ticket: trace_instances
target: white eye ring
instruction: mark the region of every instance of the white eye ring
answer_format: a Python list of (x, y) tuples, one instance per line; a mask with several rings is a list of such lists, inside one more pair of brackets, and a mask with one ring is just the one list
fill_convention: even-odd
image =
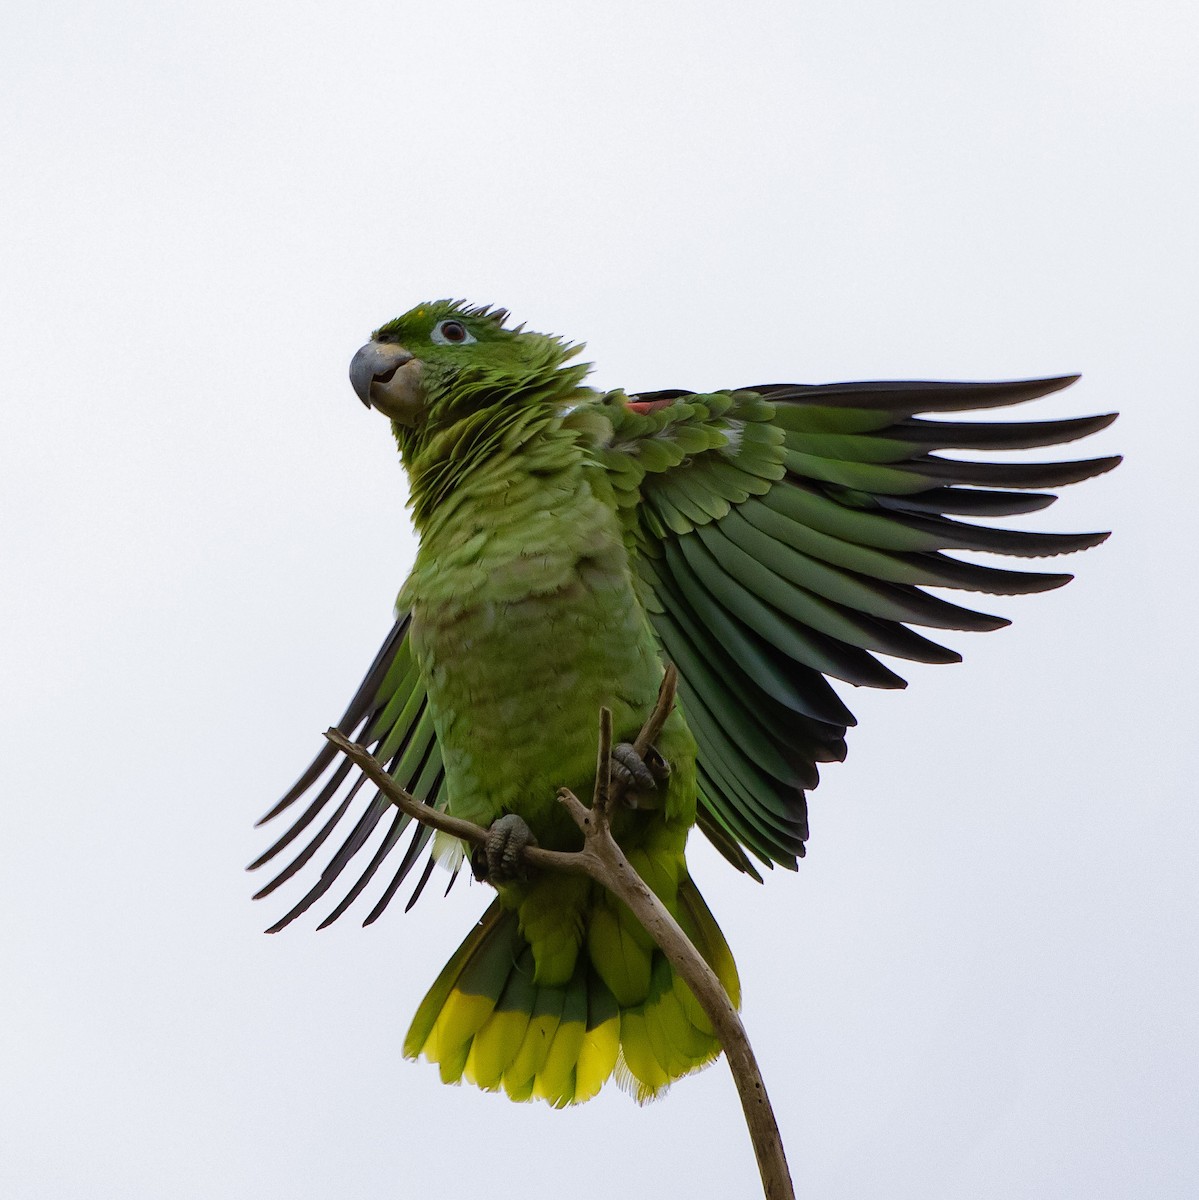
[(433, 329), (430, 335), (431, 341), (436, 344), (445, 345), (463, 345), (475, 343), (477, 340), (461, 321), (450, 318), (439, 322)]

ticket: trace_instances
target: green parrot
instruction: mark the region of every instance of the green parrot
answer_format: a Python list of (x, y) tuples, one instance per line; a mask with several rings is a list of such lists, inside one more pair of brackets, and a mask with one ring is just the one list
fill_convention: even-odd
[[(388, 416), (408, 478), (419, 553), (397, 600), (397, 620), (337, 728), (364, 743), (420, 801), (489, 829), (486, 850), (470, 863), (497, 895), (425, 996), (403, 1044), (406, 1055), (437, 1062), (442, 1079), (562, 1106), (590, 1099), (611, 1076), (644, 1101), (717, 1057), (720, 1045), (696, 1000), (625, 906), (587, 878), (559, 873), (521, 873), (520, 847), (579, 848), (580, 833), (554, 797), (561, 785), (590, 796), (595, 774), (597, 710), (612, 709), (618, 769), (629, 786), (612, 829), (628, 857), (739, 1003), (739, 977), (724, 937), (687, 871), (685, 841), (696, 824), (733, 866), (760, 880), (759, 865), (795, 868), (809, 834), (805, 792), (818, 784), (818, 764), (843, 760), (852, 714), (829, 680), (892, 689), (905, 682), (875, 655), (945, 664), (961, 657), (909, 628), (992, 630), (1009, 623), (924, 591), (928, 587), (1017, 595), (1057, 588), (1071, 576), (994, 568), (943, 553), (962, 549), (1033, 558), (1073, 552), (1101, 543), (1108, 535), (1018, 532), (972, 521), (1040, 510), (1056, 498), (1041, 490), (1084, 480), (1115, 467), (1118, 457), (1052, 463), (959, 461), (936, 451), (1025, 449), (1066, 443), (1107, 427), (1116, 415), (1034, 421), (937, 420), (916, 414), (970, 412), (1029, 401), (1068, 386), (1076, 377), (997, 383), (896, 382), (765, 385), (718, 391), (596, 392), (574, 345), (509, 324), (506, 311), (440, 300), (423, 304), (378, 329), (353, 358), (349, 377), (361, 401)], [(347, 910), (411, 833), (365, 923), (373, 923), (429, 848), (409, 908), (441, 860), (457, 879), (463, 847), (412, 822), (379, 795), (358, 798), (365, 780), (327, 746), (263, 821), (311, 797), (290, 829), (250, 866), (257, 869), (295, 845), (299, 853), (257, 896), (270, 894), (316, 856), (337, 827), (347, 834), (314, 885), (269, 932), (281, 929), (326, 894), (358, 854), (366, 864), (321, 927)], [(679, 702), (653, 750), (639, 758), (630, 745), (656, 698), (667, 660), (679, 669)]]

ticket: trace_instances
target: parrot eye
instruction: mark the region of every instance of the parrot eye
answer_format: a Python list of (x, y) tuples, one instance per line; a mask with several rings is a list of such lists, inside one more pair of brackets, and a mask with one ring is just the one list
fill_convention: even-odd
[(462, 322), (450, 319), (439, 322), (434, 328), (431, 334), (431, 340), (438, 344), (454, 344), (458, 345), (472, 343), (476, 341)]

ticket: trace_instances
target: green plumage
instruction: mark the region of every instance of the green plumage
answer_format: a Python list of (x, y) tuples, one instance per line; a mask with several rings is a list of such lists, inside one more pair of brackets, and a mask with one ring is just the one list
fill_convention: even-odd
[[(423, 305), (377, 331), (350, 368), (356, 391), (389, 416), (408, 476), (420, 550), (397, 603), (398, 621), (338, 727), (368, 744), (417, 798), (484, 826), (515, 812), (545, 847), (574, 849), (580, 836), (554, 798), (561, 785), (589, 795), (594, 777), (596, 712), (611, 708), (617, 740), (632, 740), (655, 699), (666, 658), (680, 669), (680, 701), (656, 747), (672, 768), (667, 782), (615, 816), (614, 831), (636, 869), (680, 922), (738, 1002), (738, 976), (726, 943), (685, 868), (685, 840), (696, 823), (733, 865), (760, 878), (754, 863), (794, 867), (808, 835), (805, 791), (818, 783), (818, 764), (842, 759), (852, 716), (828, 679), (885, 688), (905, 685), (876, 655), (930, 662), (956, 662), (960, 655), (910, 628), (991, 630), (1007, 622), (923, 592), (928, 585), (1011, 594), (1060, 586), (1069, 576), (992, 568), (943, 553), (964, 548), (1033, 557), (1083, 549), (1106, 536), (1023, 533), (952, 519), (1030, 511), (1054, 499), (1027, 489), (1061, 486), (1109, 469), (1117, 459), (1048, 464), (963, 462), (934, 452), (947, 449), (1016, 449), (1065, 442), (1102, 429), (1112, 417), (1042, 422), (938, 421), (915, 416), (1017, 404), (1065, 386), (1071, 379), (995, 384), (887, 383), (761, 386), (707, 394), (592, 392), (570, 346), (505, 324), (506, 314), (444, 301)], [(411, 1025), (404, 1052), (437, 1061), (443, 1078), (560, 1105), (588, 1099), (613, 1073), (644, 1100), (715, 1057), (719, 1047), (693, 997), (624, 906), (579, 876), (542, 875), (499, 885), (497, 899), (434, 983)], [(267, 818), (314, 794), (290, 830), (252, 866), (261, 866), (305, 835), (309, 842), (260, 896), (301, 870), (357, 805), (359, 816), (316, 883), (272, 930), (281, 928), (325, 894), (353, 858), (366, 859), (362, 873), (324, 923), (339, 917), (392, 858), (410, 823), (379, 796), (357, 801), (360, 782), (325, 750)], [(417, 826), (365, 922), (380, 915), (429, 842), (428, 829)], [(461, 848), (436, 838), (433, 850), (457, 875)], [(429, 858), (411, 899), (430, 878)]]

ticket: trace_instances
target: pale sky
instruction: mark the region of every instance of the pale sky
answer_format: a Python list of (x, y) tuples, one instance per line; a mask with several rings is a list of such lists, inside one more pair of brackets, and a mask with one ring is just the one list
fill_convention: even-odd
[(244, 866), (268, 840), (251, 825), (287, 787), (342, 710), (383, 637), (412, 553), (402, 475), (384, 419), (361, 408), (345, 380), (349, 358), (374, 327), (422, 300), (449, 295), (504, 305), (532, 327), (586, 341), (599, 386), (716, 388), (774, 379), (1008, 378), (1082, 371), (1082, 382), (1020, 414), (1043, 418), (1122, 410), (1122, 420), (1076, 453), (1128, 455), (1118, 472), (1072, 489), (1026, 528), (1115, 530), (1109, 544), (1067, 561), (1077, 581), (1052, 594), (989, 603), (1016, 623), (998, 634), (949, 636), (964, 665), (903, 669), (908, 691), (847, 696), (861, 723), (811, 799), (813, 834), (802, 870), (751, 884), (694, 838), (692, 867), (739, 960), (747, 1024), (772, 1095), (800, 1195), (833, 1199), (1192, 1197), (1199, 1193), (1199, 940), (1196, 927), (1194, 487), (1199, 89), (1193, 3), (637, 3), (199, 3), (188, 7), (9, 0), (0, 16), (0, 367), (6, 401), (0, 468), (4, 804), (0, 809), (0, 1195), (25, 1200), (387, 1199), (460, 1190), (540, 1200), (566, 1195), (753, 1196), (758, 1182), (734, 1089), (723, 1062), (642, 1110), (616, 1088), (567, 1113), (439, 1084), (435, 1069), (400, 1057), (413, 1008), (488, 898), (465, 883), (364, 930), (350, 917), (318, 935), (313, 918), (266, 938), (289, 897), (253, 904)]

